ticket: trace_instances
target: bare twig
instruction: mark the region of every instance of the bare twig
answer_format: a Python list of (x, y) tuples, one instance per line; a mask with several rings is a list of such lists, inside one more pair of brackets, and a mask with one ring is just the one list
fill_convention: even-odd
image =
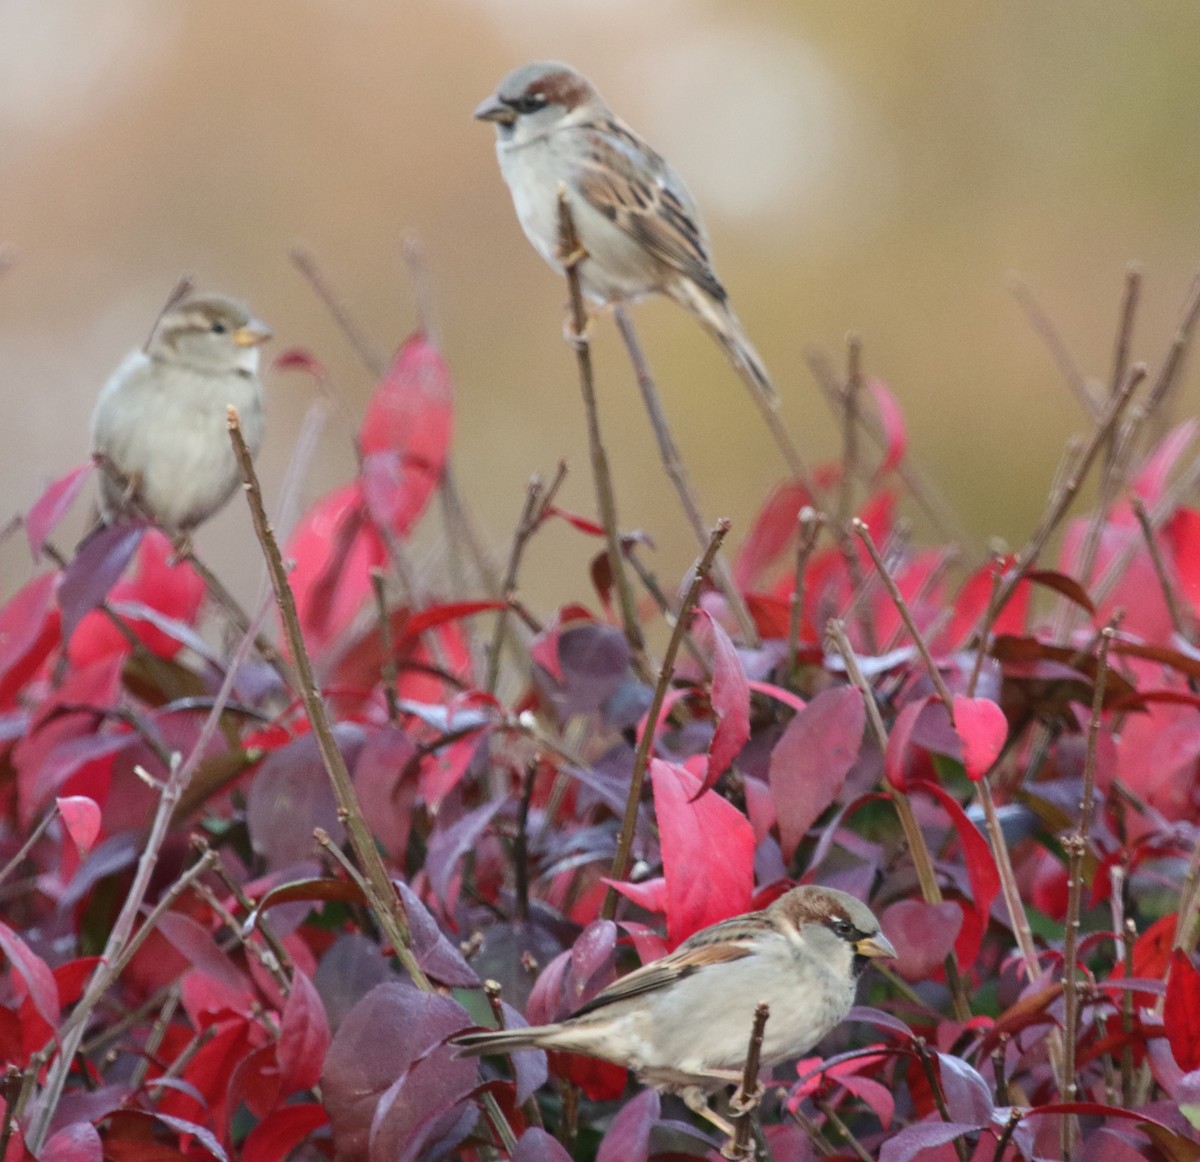
[[(1127, 369), (1135, 316), (1141, 289), (1142, 271), (1135, 263), (1127, 267), (1119, 321), (1116, 336), (1109, 387), (1110, 396), (1116, 394), (1125, 378)], [(1108, 460), (1115, 460), (1116, 442), (1115, 432), (1108, 449)]]
[(854, 478), (859, 469), (858, 434), (859, 397), (862, 385), (861, 366), (861, 338), (854, 333), (847, 337), (848, 368), (846, 380), (841, 392), (843, 437), (843, 450), (837, 514), (837, 528), (844, 529), (854, 512)]
[(788, 681), (793, 680), (798, 648), (805, 593), (805, 582), (808, 563), (825, 523), (825, 514), (814, 511), (810, 506), (804, 506), (798, 515), (798, 521), (800, 532), (793, 573), (793, 588), (790, 600), (788, 637), (784, 671)]
[(735, 1134), (730, 1146), (729, 1157), (740, 1159), (748, 1156), (751, 1151), (750, 1141), (753, 1128), (753, 1116), (761, 1098), (761, 1088), (758, 1083), (761, 1050), (769, 1014), (769, 1004), (760, 1001), (756, 1007), (741, 1086), (735, 1097)]
[(1130, 498), (1130, 504), (1143, 535), (1149, 555), (1175, 631), (1183, 640), (1189, 640), (1187, 626), (1172, 582), (1167, 572), (1155, 531), (1151, 525), (1150, 518), (1143, 500), (1140, 496), (1135, 495)]
[(394, 636), (387, 602), (384, 573), (379, 568), (371, 568), (370, 576), (380, 637), (382, 657), (380, 672), (385, 694), (389, 722), (394, 725), (399, 721), (400, 716), (397, 684), (398, 678), (398, 669), (396, 661)]
[[(690, 614), (698, 599), (702, 585), (729, 529), (729, 522), (721, 519), (713, 530), (707, 550), (697, 563), (691, 582), (681, 601), (645, 720), (645, 726), (636, 748), (627, 801), (610, 875), (613, 881), (623, 880), (628, 870), (630, 854), (644, 779), (653, 747), (659, 716), (674, 669), (674, 664)], [(612, 919), (615, 914), (618, 896), (611, 884), (606, 894), (602, 910), (603, 918)]]
[(372, 345), (350, 316), (341, 300), (333, 290), (318, 265), (315, 256), (305, 247), (298, 245), (289, 250), (289, 258), (323, 304), (363, 364), (374, 378), (381, 378), (387, 368), (387, 361)]
[(1162, 435), (1170, 421), (1168, 403), (1200, 312), (1200, 276), (1193, 281), (1181, 319), (1155, 381), (1147, 394), (1146, 411), (1151, 418), (1157, 435)]
[(575, 351), (587, 423), (592, 469), (598, 507), (605, 535), (611, 571), (626, 638), (630, 646), (635, 666), (641, 673), (646, 673), (645, 648), (632, 591), (625, 568), (617, 517), (615, 498), (607, 456), (600, 431), (593, 372), (587, 335), (588, 322), (578, 268), (586, 256), (579, 239), (565, 194), (565, 188), (560, 186), (558, 194), (559, 231), (563, 266), (569, 288), (571, 341)]
[(185, 274), (180, 277), (174, 285), (164, 301), (146, 338), (142, 348), (143, 352), (147, 352), (160, 323), (167, 313), (194, 290), (194, 281), (191, 275)]
[[(657, 441), (662, 464), (675, 489), (699, 548), (703, 552), (708, 542), (708, 525), (701, 514), (700, 507), (669, 425), (645, 356), (629, 316), (620, 306), (614, 312), (616, 323), (627, 350), (651, 425)], [(760, 643), (758, 633), (752, 617), (723, 557), (719, 555), (713, 566), (713, 578), (737, 620), (744, 640), (753, 647)]]

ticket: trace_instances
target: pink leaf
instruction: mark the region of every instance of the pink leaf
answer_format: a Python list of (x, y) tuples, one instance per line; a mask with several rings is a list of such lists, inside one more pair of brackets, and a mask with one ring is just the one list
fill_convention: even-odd
[(98, 804), (91, 798), (84, 796), (69, 796), (57, 798), (56, 804), (65, 827), (81, 856), (89, 852), (99, 833), (101, 825), (101, 813)]
[(846, 776), (859, 754), (865, 722), (865, 710), (862, 695), (854, 686), (841, 686), (821, 691), (788, 725), (772, 752), (769, 767), (769, 782), (777, 814), (784, 861), (790, 861), (809, 829), (840, 793)]
[(657, 1091), (649, 1087), (625, 1105), (617, 1114), (603, 1138), (596, 1156), (596, 1162), (646, 1162), (650, 1155), (650, 1133), (660, 1117), (660, 1099)]
[(750, 737), (749, 708), (749, 691), (746, 674), (733, 643), (723, 628), (706, 611), (697, 611), (694, 623), (694, 634), (701, 648), (710, 651), (712, 671), (710, 700), (716, 723), (708, 754), (707, 772), (698, 794), (706, 792), (733, 762)]
[(1147, 508), (1153, 508), (1161, 498), (1168, 477), (1175, 464), (1200, 432), (1200, 421), (1192, 417), (1180, 423), (1167, 433), (1146, 459), (1134, 479), (1132, 490), (1141, 497)]
[(1166, 535), (1180, 586), (1192, 609), (1194, 615), (1200, 614), (1200, 511), (1188, 508), (1178, 508), (1171, 517), (1166, 527)]
[(58, 575), (52, 572), (36, 577), (16, 593), (0, 610), (0, 707), (7, 707), (52, 651), (60, 633), (60, 617), (54, 598)]
[(919, 717), (929, 702), (930, 698), (920, 698), (907, 703), (899, 712), (889, 733), (885, 758), (885, 773), (889, 783), (898, 790), (906, 790), (908, 785), (912, 736)]
[(1002, 751), (1007, 735), (1007, 721), (1000, 707), (990, 699), (956, 696), (953, 701), (955, 727), (963, 746), (963, 761), (968, 777), (977, 782), (985, 775)]
[(313, 1087), (318, 1083), (330, 1041), (330, 1028), (323, 1003), (313, 984), (305, 974), (297, 970), (293, 975), (292, 987), (283, 1011), (276, 1054), (279, 1064), (282, 1093), (286, 1095)]
[(103, 1155), (102, 1145), (99, 1133), (90, 1122), (80, 1121), (66, 1126), (59, 1130), (48, 1140), (39, 1156), (39, 1162), (101, 1162)]
[(798, 532), (798, 516), (803, 507), (813, 503), (811, 493), (797, 481), (787, 481), (774, 489), (757, 515), (753, 524), (735, 559), (733, 570), (735, 583), (742, 591), (755, 585), (764, 571), (781, 556)]
[(668, 943), (673, 947), (701, 928), (748, 910), (753, 888), (754, 835), (749, 820), (727, 801), (710, 791), (698, 796), (700, 780), (682, 767), (659, 760), (651, 760), (651, 771), (655, 808), (659, 829), (666, 889)]
[(890, 905), (880, 918), (881, 927), (898, 952), (892, 967), (906, 980), (915, 981), (927, 979), (938, 969), (953, 947), (963, 923), (963, 910), (956, 902), (948, 901), (934, 905), (919, 900), (905, 899)]
[(90, 461), (75, 468), (49, 485), (27, 513), (24, 522), (31, 551), (35, 560), (40, 556), (45, 542), (69, 510), (94, 468), (94, 464)]
[(512, 1162), (571, 1162), (571, 1156), (557, 1140), (544, 1129), (534, 1126), (525, 1130), (512, 1155)]
[(419, 332), (403, 343), (367, 406), (358, 438), (363, 456), (360, 476), (367, 512), (378, 527), (400, 538), (405, 537), (422, 514), (439, 482), (444, 470), (452, 426), (452, 389), (448, 370), (438, 350)]
[(902, 412), (895, 397), (887, 385), (880, 380), (872, 377), (867, 379), (866, 386), (874, 398), (885, 437), (885, 456), (877, 470), (877, 476), (881, 476), (894, 469), (903, 461), (907, 447), (907, 433)]
[(322, 384), (328, 379), (328, 374), (323, 364), (307, 348), (293, 347), (280, 352), (272, 361), (271, 368), (277, 371), (299, 371), (307, 374)]

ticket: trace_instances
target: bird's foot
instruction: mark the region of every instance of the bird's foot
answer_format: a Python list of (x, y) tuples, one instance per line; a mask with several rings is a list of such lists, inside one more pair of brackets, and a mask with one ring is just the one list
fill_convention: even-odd
[(756, 1087), (751, 1093), (747, 1094), (739, 1083), (730, 1098), (730, 1107), (735, 1116), (742, 1117), (752, 1112), (759, 1106), (764, 1091), (761, 1085)]
[(586, 322), (582, 331), (576, 330), (575, 321), (569, 312), (563, 323), (563, 336), (568, 345), (578, 352), (588, 348), (590, 340), (590, 319)]

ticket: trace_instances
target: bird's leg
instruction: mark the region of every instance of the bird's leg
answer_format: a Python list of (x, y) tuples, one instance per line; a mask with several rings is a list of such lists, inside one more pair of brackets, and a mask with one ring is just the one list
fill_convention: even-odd
[(192, 545), (190, 533), (186, 532), (180, 532), (172, 539), (172, 551), (168, 563), (170, 567), (174, 567), (182, 561), (188, 560), (192, 555)]
[(757, 1085), (752, 1092), (746, 1093), (740, 1083), (729, 1098), (731, 1109), (736, 1116), (744, 1116), (757, 1108), (762, 1098), (764, 1090), (762, 1085)]
[(731, 1139), (734, 1137), (735, 1131), (733, 1125), (710, 1107), (708, 1097), (704, 1090), (697, 1086), (689, 1086), (678, 1091), (681, 1098), (690, 1110), (705, 1119), (724, 1135)]

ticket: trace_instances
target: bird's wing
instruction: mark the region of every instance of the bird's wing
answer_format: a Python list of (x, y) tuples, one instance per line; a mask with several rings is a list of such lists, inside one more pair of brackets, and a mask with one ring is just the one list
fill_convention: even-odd
[(654, 991), (712, 965), (733, 962), (753, 953), (753, 936), (759, 925), (758, 913), (733, 918), (705, 929), (686, 940), (672, 954), (633, 971), (608, 986), (572, 1014), (572, 1018), (600, 1009), (612, 1003)]
[(705, 289), (712, 296), (723, 303), (727, 294), (711, 268), (706, 238), (688, 192), (665, 160), (615, 117), (602, 124), (602, 131), (589, 138), (590, 149), (580, 158), (579, 191), (586, 202), (645, 247), (655, 257)]

